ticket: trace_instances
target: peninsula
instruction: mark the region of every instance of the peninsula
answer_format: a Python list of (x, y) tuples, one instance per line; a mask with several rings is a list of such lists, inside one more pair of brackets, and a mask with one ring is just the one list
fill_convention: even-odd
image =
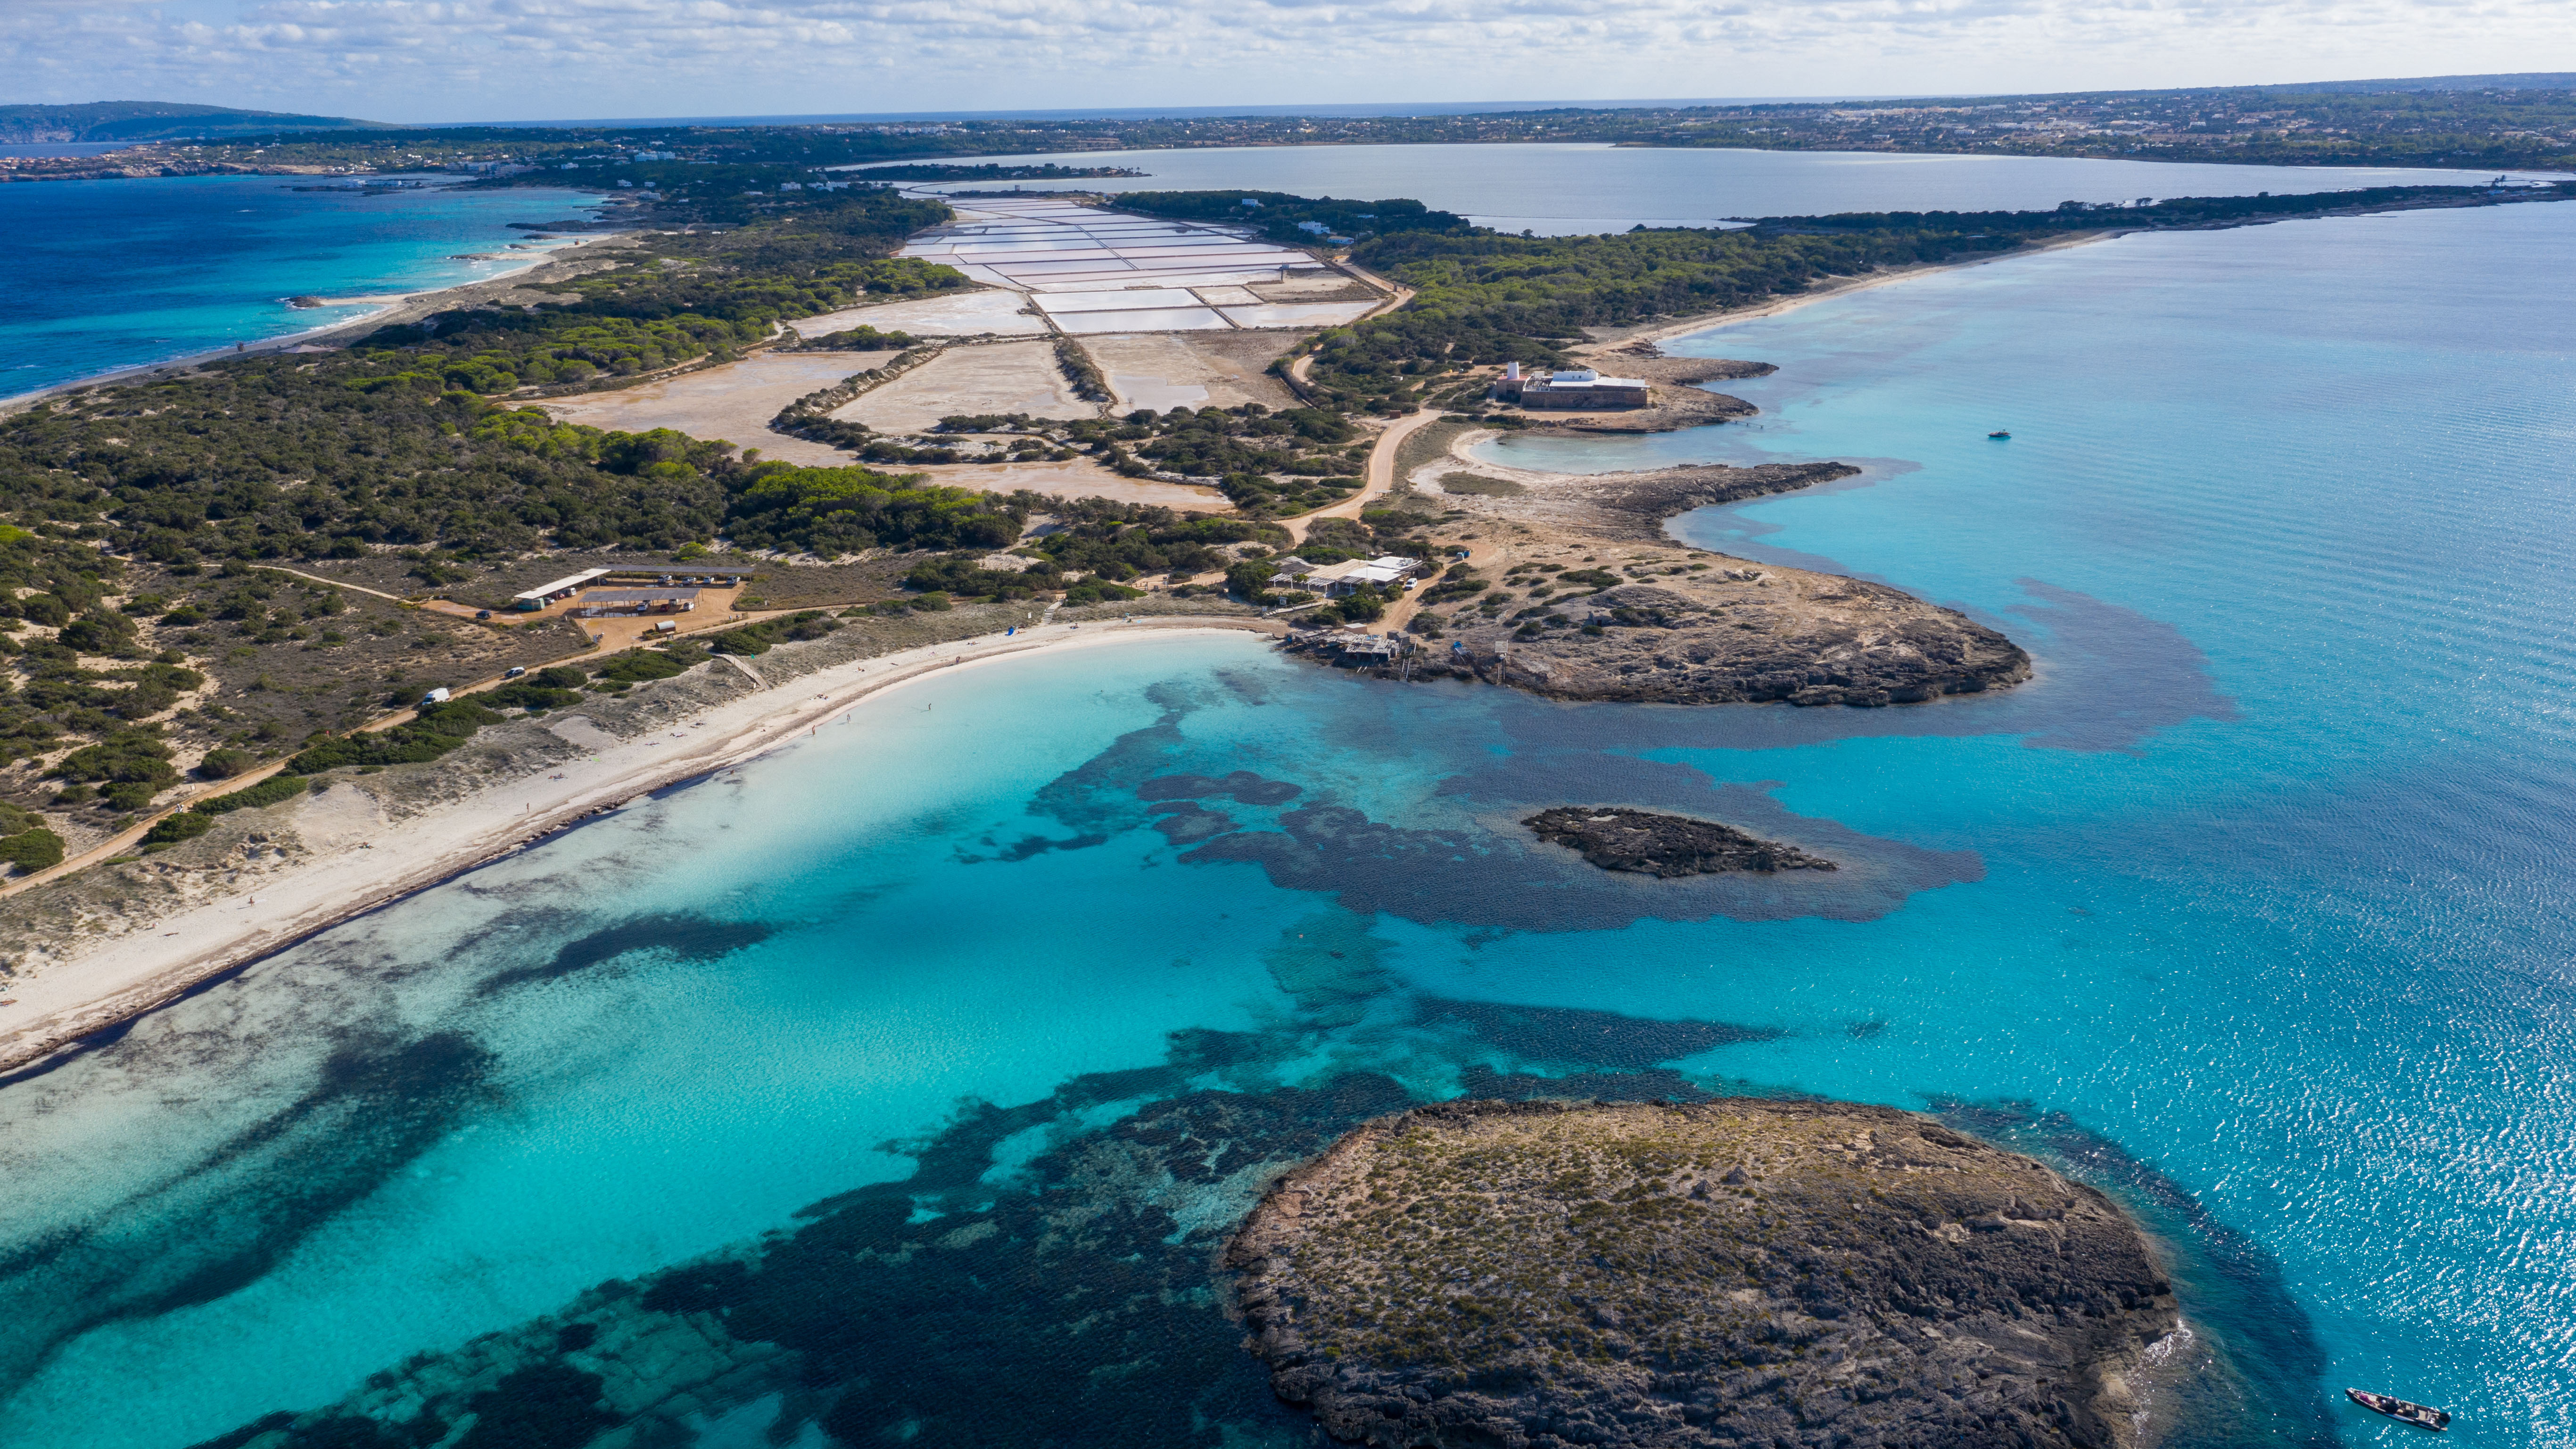
[(1335, 1438), (1376, 1446), (1837, 1446), (1855, 1444), (2132, 1446), (2151, 1347), (2181, 1327), (2171, 1288), (2139, 1228), (2108, 1198), (2041, 1165), (1901, 1111), (1853, 1104), (1740, 1098), (1685, 1105), (1464, 1102), (1429, 1105), (1365, 1124), (1277, 1183), (1226, 1249), (1248, 1338), (1282, 1399), (1309, 1407)]

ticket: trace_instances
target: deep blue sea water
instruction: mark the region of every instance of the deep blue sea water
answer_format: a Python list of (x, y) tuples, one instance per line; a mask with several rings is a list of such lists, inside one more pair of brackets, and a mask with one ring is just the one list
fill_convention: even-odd
[(10, 239), (9, 264), (0, 278), (0, 398), (108, 371), (286, 335), (364, 315), (366, 306), (290, 309), (290, 296), (344, 297), (424, 290), (489, 278), (525, 264), (452, 259), (525, 240), (507, 222), (563, 220), (597, 203), (591, 196), (548, 188), (473, 192), (444, 187), (379, 196), (297, 189), (317, 179), (243, 176), (34, 183), (0, 187), (0, 227)]
[[(2479, 1444), (2576, 1442), (2576, 938), (2569, 843), (2576, 790), (2576, 572), (2564, 554), (2576, 489), (2576, 206), (2526, 206), (2133, 237), (1906, 281), (1674, 344), (1781, 366), (1736, 390), (1766, 409), (1754, 423), (1647, 441), (1509, 445), (1509, 456), (1605, 466), (1672, 457), (1850, 457), (1870, 471), (1838, 487), (1693, 515), (1678, 528), (1711, 548), (1868, 575), (1974, 612), (2028, 644), (2039, 676), (2009, 694), (1882, 711), (1555, 706), (1492, 688), (1390, 685), (1315, 671), (1233, 636), (1125, 643), (938, 676), (729, 777), (664, 795), (287, 952), (0, 1093), (0, 1446), (181, 1446), (384, 1379), (388, 1396), (446, 1369), (397, 1366), (559, 1312), (587, 1290), (792, 1230), (822, 1255), (769, 1260), (799, 1312), (759, 1320), (807, 1356), (670, 1411), (699, 1445), (957, 1438), (978, 1413), (1031, 1424), (1083, 1393), (1105, 1414), (1178, 1404), (1198, 1419), (1059, 1442), (1296, 1443), (1203, 1294), (1206, 1255), (1274, 1157), (1396, 1102), (1458, 1092), (1794, 1090), (1939, 1110), (2119, 1193), (2167, 1243), (2211, 1390), (2180, 1405), (2179, 1444), (2396, 1444), (2407, 1430), (2341, 1405), (2345, 1383), (2446, 1404)], [(1605, 877), (1514, 830), (1533, 805), (1627, 802), (1714, 816), (1843, 860), (1831, 878), (1657, 882)], [(614, 1310), (625, 1323), (726, 1301), (742, 1283), (693, 1268)], [(613, 1335), (563, 1360), (630, 1373), (646, 1356)], [(1197, 1294), (1136, 1292), (1144, 1270), (1199, 1276)]]

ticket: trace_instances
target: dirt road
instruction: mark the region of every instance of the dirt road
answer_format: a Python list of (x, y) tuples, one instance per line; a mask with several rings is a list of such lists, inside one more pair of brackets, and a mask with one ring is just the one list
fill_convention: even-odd
[(1379, 437), (1369, 457), (1362, 489), (1347, 499), (1282, 523), (1297, 542), (1302, 543), (1313, 520), (1330, 517), (1357, 518), (1371, 501), (1394, 490), (1396, 454), (1405, 438), (1442, 415), (1438, 409), (1424, 408), (1389, 425)]

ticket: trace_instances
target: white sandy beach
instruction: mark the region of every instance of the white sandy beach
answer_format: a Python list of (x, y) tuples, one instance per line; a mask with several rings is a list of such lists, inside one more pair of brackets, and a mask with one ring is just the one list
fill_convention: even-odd
[[(558, 736), (595, 747), (592, 757), (561, 767), (561, 779), (532, 773), (384, 829), (355, 822), (315, 856), (228, 895), (177, 913), (0, 988), (13, 1004), (0, 1009), (0, 1071), (12, 1070), (323, 930), (669, 784), (743, 762), (827, 722), (863, 699), (942, 670), (985, 666), (1017, 657), (1164, 635), (1284, 631), (1284, 626), (1243, 617), (1160, 616), (1127, 622), (1044, 624), (1012, 636), (990, 635), (834, 665), (711, 708), (648, 737), (621, 739), (589, 726), (576, 711), (550, 722)], [(704, 668), (735, 668), (721, 659)]]

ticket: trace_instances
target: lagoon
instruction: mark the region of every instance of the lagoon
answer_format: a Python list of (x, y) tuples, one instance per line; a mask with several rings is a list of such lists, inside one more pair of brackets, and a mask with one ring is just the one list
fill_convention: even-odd
[[(2263, 191), (2294, 194), (2384, 186), (2480, 184), (2493, 173), (2423, 168), (2280, 167), (2007, 156), (1623, 147), (1603, 143), (1505, 145), (1373, 145), (1145, 150), (960, 158), (961, 163), (1131, 167), (1145, 176), (1029, 183), (1033, 188), (1101, 191), (1247, 189), (1374, 199), (1411, 198), (1503, 231), (1555, 236), (1656, 227), (1706, 227), (1731, 219), (1873, 211), (2051, 210), (2065, 200), (2126, 203), (2139, 197), (2236, 196)], [(992, 182), (925, 185), (924, 190), (972, 189)]]

